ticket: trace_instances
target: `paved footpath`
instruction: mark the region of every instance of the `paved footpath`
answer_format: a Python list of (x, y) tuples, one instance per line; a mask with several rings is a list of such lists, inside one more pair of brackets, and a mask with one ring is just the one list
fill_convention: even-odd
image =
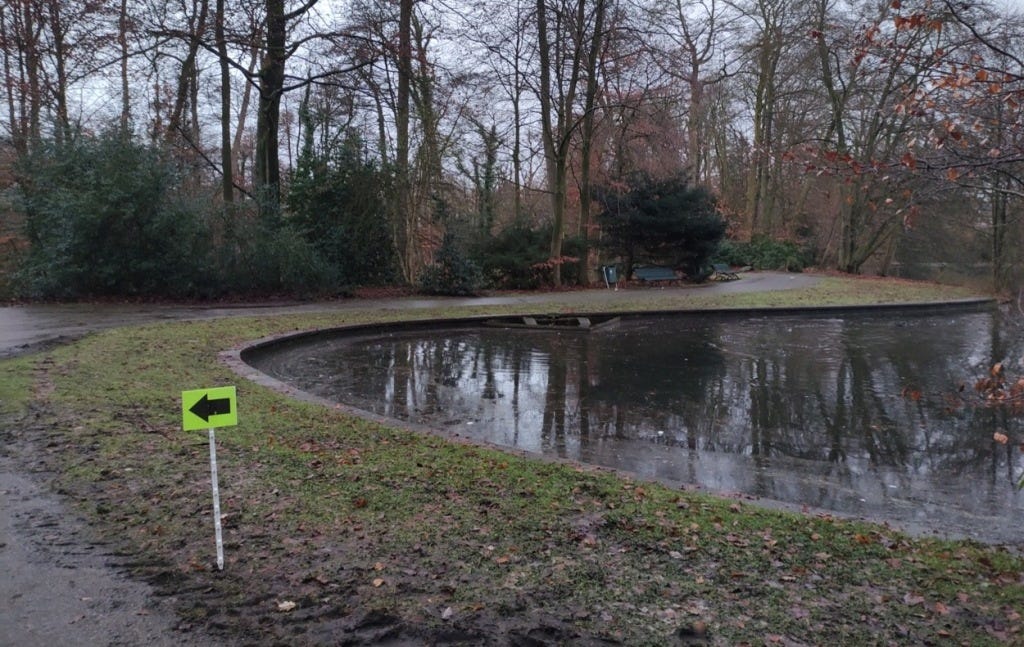
[[(0, 450), (0, 647), (144, 645), (148, 647), (221, 644), (204, 636), (178, 631), (173, 598), (159, 598), (147, 584), (129, 579), (117, 567), (117, 558), (89, 540), (87, 524), (73, 514), (49, 488), (44, 476), (31, 473), (32, 458), (18, 455), (15, 443)], [(700, 294), (777, 290), (807, 287), (821, 280), (815, 276), (768, 273), (744, 274), (742, 280), (701, 287), (632, 289), (520, 294), (466, 299), (437, 299), (411, 298), (372, 300), (353, 299), (332, 302), (218, 307), (150, 305), (31, 305), (0, 308), (0, 358), (32, 350), (43, 344), (70, 340), (96, 330), (161, 321), (192, 320), (234, 316), (282, 314), (364, 308), (405, 309), (468, 305), (523, 305), (526, 311), (552, 301), (577, 305), (584, 310), (600, 311), (605, 303), (642, 302), (700, 290)]]
[(616, 290), (598, 289), (563, 292), (507, 294), (490, 297), (458, 298), (431, 298), (415, 297), (376, 299), (349, 299), (325, 302), (268, 304), (243, 304), (235, 306), (187, 306), (144, 304), (49, 304), (0, 307), (0, 357), (9, 356), (48, 341), (73, 339), (96, 330), (162, 321), (207, 319), (234, 316), (269, 315), (367, 308), (393, 310), (467, 306), (522, 305), (526, 311), (532, 306), (542, 307), (545, 303), (556, 301), (598, 311), (607, 303), (654, 301), (668, 296), (692, 294), (723, 294), (780, 290), (809, 287), (820, 281), (820, 276), (768, 272), (744, 273), (740, 281), (714, 282), (696, 287), (637, 288)]

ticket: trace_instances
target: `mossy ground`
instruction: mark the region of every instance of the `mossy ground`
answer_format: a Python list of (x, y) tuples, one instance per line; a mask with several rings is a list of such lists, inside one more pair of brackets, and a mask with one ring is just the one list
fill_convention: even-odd
[[(216, 360), (218, 352), (256, 338), (299, 329), (414, 318), (437, 318), (512, 311), (508, 308), (463, 308), (401, 312), (376, 310), (149, 325), (94, 334), (70, 345), (2, 363), (0, 407), (7, 419), (1, 438), (9, 447), (34, 448), (52, 468), (57, 487), (77, 503), (101, 537), (116, 541), (139, 575), (180, 598), (183, 621), (232, 641), (287, 644), (414, 643), (526, 644), (615, 642), (658, 645), (689, 641), (713, 644), (1004, 644), (1023, 641), (1024, 561), (1003, 549), (966, 543), (913, 539), (882, 526), (766, 510), (745, 501), (710, 497), (591, 469), (451, 441), (366, 421), (331, 408), (302, 403), (241, 379)], [(758, 307), (930, 300), (970, 296), (959, 290), (915, 283), (827, 278), (814, 288), (767, 294), (672, 298), (642, 307)], [(224, 572), (214, 570), (206, 435), (180, 431), (181, 390), (236, 383), (241, 423), (217, 433), (227, 562)], [(555, 301), (545, 311), (566, 310)]]

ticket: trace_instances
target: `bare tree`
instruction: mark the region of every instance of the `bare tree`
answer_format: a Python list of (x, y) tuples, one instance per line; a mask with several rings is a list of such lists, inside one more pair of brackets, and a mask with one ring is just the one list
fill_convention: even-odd
[[(599, 51), (601, 34), (595, 27), (597, 17), (603, 16), (605, 0), (568, 2), (559, 0), (550, 3), (545, 0), (538, 0), (535, 16), (539, 65), (539, 85), (535, 88), (540, 105), (541, 135), (545, 153), (545, 162), (552, 214), (552, 233), (550, 249), (550, 261), (553, 267), (553, 281), (556, 286), (561, 286), (562, 250), (566, 226), (567, 193), (573, 135), (582, 122), (577, 107), (580, 91), (585, 92), (587, 82), (586, 55), (589, 50)], [(597, 47), (592, 46), (597, 39)]]
[(664, 71), (684, 84), (687, 102), (686, 111), (687, 162), (693, 182), (710, 184), (709, 139), (705, 136), (708, 130), (709, 92), (732, 75), (738, 53), (729, 41), (735, 28), (736, 12), (723, 2), (716, 0), (658, 0), (648, 10), (650, 24), (659, 40), (657, 55), (659, 64)]
[(829, 123), (822, 136), (828, 156), (848, 165), (852, 173), (836, 184), (839, 200), (838, 219), (839, 231), (836, 264), (840, 270), (857, 274), (869, 258), (892, 240), (903, 222), (903, 211), (911, 205), (901, 204), (892, 197), (895, 174), (883, 180), (883, 175), (867, 171), (876, 165), (898, 158), (897, 152), (914, 136), (915, 123), (905, 111), (896, 110), (898, 105), (918, 88), (935, 56), (947, 46), (947, 38), (937, 22), (933, 30), (910, 31), (885, 29), (892, 19), (891, 7), (884, 6), (872, 15), (840, 15), (829, 11), (829, 0), (817, 0), (815, 37), (823, 85), (830, 108)]
[(775, 203), (776, 195), (772, 190), (772, 160), (782, 152), (775, 149), (776, 110), (780, 85), (779, 72), (784, 54), (793, 43), (792, 32), (795, 14), (791, 0), (755, 0), (746, 12), (755, 23), (757, 31), (751, 52), (755, 65), (756, 84), (753, 94), (752, 125), (752, 138), (747, 186), (746, 211), (751, 232), (772, 232), (775, 227)]
[[(1024, 108), (1019, 98), (1024, 85), (1024, 51), (1020, 46), (1024, 23), (1020, 17), (1007, 16), (986, 4), (971, 5), (943, 2), (941, 18), (916, 6), (907, 6), (895, 14), (894, 22), (901, 33), (925, 35), (932, 34), (942, 25), (945, 31), (958, 31), (956, 46), (947, 46), (929, 60), (922, 74), (929, 80), (917, 87), (898, 108), (902, 114), (910, 114), (930, 126), (929, 134), (917, 146), (909, 147), (903, 162), (920, 174), (935, 178), (971, 195), (983, 196), (988, 210), (993, 286), (1002, 290), (1018, 280), (1014, 261), (1019, 252), (1011, 242), (1021, 234), (1020, 206), (1024, 198)], [(962, 224), (969, 227), (975, 224), (968, 219)]]

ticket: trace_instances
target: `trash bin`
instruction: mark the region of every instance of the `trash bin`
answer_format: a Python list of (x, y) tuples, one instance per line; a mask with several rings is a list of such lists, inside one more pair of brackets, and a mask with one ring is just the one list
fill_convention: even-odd
[(615, 266), (611, 265), (606, 265), (601, 267), (606, 284), (607, 287), (617, 286), (617, 270)]

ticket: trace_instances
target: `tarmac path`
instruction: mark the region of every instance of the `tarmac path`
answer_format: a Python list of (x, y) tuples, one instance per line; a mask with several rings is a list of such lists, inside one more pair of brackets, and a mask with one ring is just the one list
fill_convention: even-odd
[(516, 293), (496, 296), (461, 298), (437, 298), (411, 297), (376, 299), (347, 299), (334, 301), (203, 306), (150, 304), (47, 304), (0, 307), (0, 358), (29, 350), (41, 343), (77, 338), (89, 332), (116, 327), (162, 321), (207, 319), (234, 316), (268, 315), (370, 308), (390, 310), (417, 309), (441, 307), (504, 305), (542, 306), (546, 303), (556, 301), (598, 311), (607, 303), (652, 301), (676, 294), (691, 294), (698, 290), (701, 295), (769, 291), (809, 287), (822, 280), (819, 276), (768, 272), (744, 273), (739, 281), (716, 282), (697, 287), (671, 287), (610, 290), (596, 289), (562, 292)]
[[(144, 645), (154, 647), (220, 645), (224, 643), (189, 630), (174, 613), (174, 597), (159, 598), (148, 584), (128, 578), (119, 566), (119, 557), (90, 537), (87, 523), (70, 511), (59, 495), (52, 491), (47, 474), (38, 470), (23, 444), (16, 442), (12, 430), (0, 428), (0, 647)], [(0, 359), (71, 340), (97, 330), (161, 321), (192, 320), (234, 316), (286, 314), (363, 308), (386, 309), (416, 309), (440, 306), (481, 305), (507, 305), (540, 306), (555, 300), (599, 312), (606, 303), (661, 299), (675, 292), (691, 294), (695, 287), (658, 288), (515, 294), (465, 299), (440, 298), (354, 299), (318, 303), (258, 304), (223, 307), (107, 304), (31, 305), (0, 307)], [(699, 288), (702, 294), (777, 290), (810, 287), (821, 278), (801, 274), (751, 273), (737, 281), (718, 283)]]

